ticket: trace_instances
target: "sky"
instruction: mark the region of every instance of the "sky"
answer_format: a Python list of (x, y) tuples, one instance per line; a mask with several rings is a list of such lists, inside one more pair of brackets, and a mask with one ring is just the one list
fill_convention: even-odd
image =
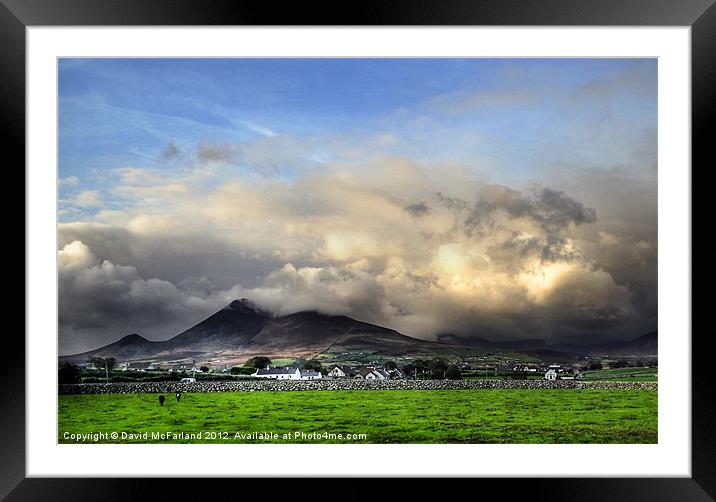
[(277, 315), (310, 309), (389, 326), (411, 336), (432, 340), (440, 334), (493, 339), (543, 338), (547, 341), (581, 343), (634, 338), (657, 327), (657, 61), (652, 59), (445, 59), (59, 59), (59, 174), (58, 178), (59, 344), (62, 355), (98, 347), (133, 332), (158, 341), (180, 333), (237, 298), (247, 298)]

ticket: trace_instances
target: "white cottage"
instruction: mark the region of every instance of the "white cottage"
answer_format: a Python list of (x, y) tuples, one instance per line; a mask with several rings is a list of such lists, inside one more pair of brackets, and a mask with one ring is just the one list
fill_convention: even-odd
[(285, 380), (310, 380), (321, 379), (323, 375), (319, 372), (314, 370), (301, 369), (292, 367), (283, 367), (285, 368), (276, 367), (272, 368), (269, 366), (263, 369), (259, 369), (251, 376), (262, 378)]
[(300, 379), (303, 380), (310, 380), (321, 379), (322, 377), (322, 373), (314, 370), (309, 370), (303, 369), (305, 370), (300, 370)]
[(551, 381), (556, 381), (557, 379), (557, 373), (554, 369), (550, 368), (545, 374), (545, 379)]
[(266, 368), (259, 369), (250, 376), (261, 378), (291, 380), (296, 380), (301, 379), (300, 371), (298, 368), (288, 367), (283, 368), (266, 366)]
[(328, 376), (332, 378), (349, 378), (355, 376), (355, 371), (351, 368), (347, 366), (336, 366), (328, 372)]

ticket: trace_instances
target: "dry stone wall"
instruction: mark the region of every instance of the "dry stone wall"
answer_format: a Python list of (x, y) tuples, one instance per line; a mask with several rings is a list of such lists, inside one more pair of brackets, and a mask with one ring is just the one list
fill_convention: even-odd
[(116, 394), (149, 393), (204, 392), (262, 392), (332, 390), (448, 390), (471, 389), (587, 389), (658, 390), (657, 382), (572, 381), (522, 380), (382, 380), (324, 379), (308, 381), (280, 381), (262, 380), (240, 381), (208, 381), (192, 383), (164, 382), (119, 383), (99, 384), (69, 384), (59, 385), (59, 394)]

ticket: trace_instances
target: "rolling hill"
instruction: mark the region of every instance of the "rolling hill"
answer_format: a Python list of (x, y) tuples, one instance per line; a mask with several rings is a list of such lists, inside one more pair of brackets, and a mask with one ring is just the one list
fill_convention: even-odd
[(614, 342), (592, 346), (588, 351), (589, 355), (598, 356), (655, 356), (658, 352), (658, 333), (655, 331), (636, 338), (632, 340), (623, 342)]

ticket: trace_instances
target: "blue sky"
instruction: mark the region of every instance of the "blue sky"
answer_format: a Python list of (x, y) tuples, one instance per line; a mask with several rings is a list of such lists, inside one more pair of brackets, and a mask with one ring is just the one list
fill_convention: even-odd
[[(60, 125), (60, 178), (75, 177), (83, 183), (61, 187), (61, 200), (84, 190), (97, 191), (108, 202), (112, 170), (129, 166), (157, 169), (190, 168), (198, 146), (250, 143), (263, 137), (288, 136), (307, 145), (291, 163), (278, 158), (278, 175), (291, 177), (295, 171), (317, 162), (346, 160), (341, 149), (379, 135), (387, 139), (380, 147), (381, 153), (429, 161), (440, 160), (471, 163), (502, 176), (529, 176), (536, 170), (561, 163), (610, 166), (628, 161), (629, 148), (656, 135), (656, 60), (481, 59), (396, 59), (63, 59), (59, 61)], [(185, 155), (169, 163), (160, 154), (169, 143), (178, 146)]]
[(134, 331), (155, 340), (174, 335), (237, 298), (246, 297), (275, 314), (315, 309), (390, 326), (412, 336), (432, 338), (440, 331), (485, 338), (606, 339), (634, 337), (657, 328), (657, 60), (649, 59), (446, 59), (60, 59), (59, 64), (59, 174), (60, 346), (66, 352), (96, 346)]

